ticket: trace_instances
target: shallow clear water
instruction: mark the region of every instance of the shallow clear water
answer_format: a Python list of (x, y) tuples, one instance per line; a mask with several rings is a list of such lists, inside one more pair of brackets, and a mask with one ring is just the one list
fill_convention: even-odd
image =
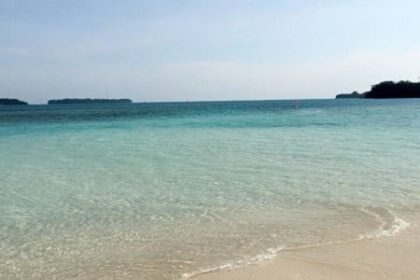
[(293, 101), (170, 103), (115, 105), (89, 105), (0, 107), (0, 278), (12, 279), (180, 279), (206, 270), (237, 267), (264, 260), (284, 249), (392, 235), (408, 225), (400, 216), (418, 210), (420, 205), (420, 100), (307, 100)]

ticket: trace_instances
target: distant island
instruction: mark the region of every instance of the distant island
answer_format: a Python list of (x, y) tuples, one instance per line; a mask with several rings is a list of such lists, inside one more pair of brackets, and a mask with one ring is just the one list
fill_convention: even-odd
[(360, 93), (359, 93), (356, 91), (355, 91), (351, 93), (346, 94), (348, 93), (345, 93), (336, 95), (336, 99), (340, 99), (355, 98), (364, 98), (364, 95)]
[(378, 99), (401, 98), (420, 98), (420, 83), (416, 83), (408, 81), (401, 81), (396, 83), (392, 81), (387, 81), (374, 85), (373, 85), (370, 91), (363, 93), (354, 92), (347, 94), (338, 94), (335, 99), (355, 98)]
[(18, 99), (2, 98), (0, 98), (0, 105), (28, 105), (28, 103), (20, 100)]
[(65, 99), (57, 99), (49, 100), (48, 103), (49, 105), (66, 104), (103, 104), (128, 103), (132, 103), (132, 100), (128, 99), (92, 99), (88, 98), (86, 99), (70, 98), (72, 99), (67, 98)]

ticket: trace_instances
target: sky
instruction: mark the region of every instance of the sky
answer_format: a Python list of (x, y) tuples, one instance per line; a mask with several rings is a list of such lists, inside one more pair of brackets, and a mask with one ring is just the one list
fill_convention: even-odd
[(216, 0), (124, 0), (0, 0), (0, 97), (18, 98), (34, 103), (45, 103), (48, 99), (68, 97), (90, 98), (130, 98), (138, 102), (163, 101), (285, 99), (312, 98), (333, 98), (337, 93), (369, 90), (371, 85), (384, 80), (405, 80), (420, 81), (420, 1), (416, 0), (334, 0), (278, 1)]

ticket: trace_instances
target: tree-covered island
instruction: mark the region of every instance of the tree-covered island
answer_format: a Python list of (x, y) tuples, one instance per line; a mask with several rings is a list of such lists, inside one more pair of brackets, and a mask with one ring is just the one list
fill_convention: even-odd
[(28, 105), (28, 103), (20, 100), (19, 99), (5, 98), (0, 98), (0, 105)]
[(394, 81), (387, 81), (374, 85), (373, 85), (370, 91), (363, 93), (354, 92), (349, 94), (338, 94), (335, 99), (354, 98), (379, 99), (400, 98), (420, 98), (420, 82), (416, 83), (408, 81), (392, 82)]
[(49, 100), (48, 103), (49, 105), (68, 104), (112, 104), (119, 103), (117, 104), (124, 103), (132, 103), (132, 100), (128, 99), (92, 99), (88, 98), (84, 99), (74, 98), (67, 98), (65, 99), (57, 99)]

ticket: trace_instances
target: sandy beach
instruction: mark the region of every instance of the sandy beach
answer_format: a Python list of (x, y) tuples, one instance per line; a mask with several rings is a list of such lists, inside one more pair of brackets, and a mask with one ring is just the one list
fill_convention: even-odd
[(420, 219), (416, 219), (407, 229), (395, 236), (363, 240), (341, 244), (329, 245), (304, 249), (282, 251), (276, 258), (260, 264), (229, 271), (212, 272), (196, 276), (194, 280), (260, 280), (295, 279), (392, 279), (419, 279), (420, 271), (420, 230), (419, 223)]

